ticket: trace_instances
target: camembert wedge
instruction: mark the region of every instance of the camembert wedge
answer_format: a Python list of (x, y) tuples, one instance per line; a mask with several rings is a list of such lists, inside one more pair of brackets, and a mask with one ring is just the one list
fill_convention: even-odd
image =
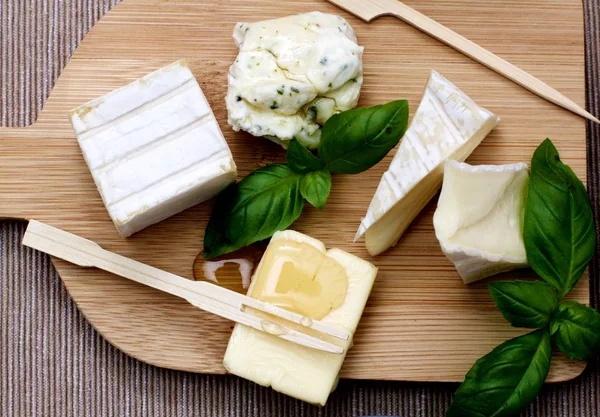
[(371, 255), (377, 255), (396, 244), (409, 225), (439, 189), (442, 183), (444, 162), (449, 159), (464, 161), (498, 123), (500, 119), (492, 113), (478, 105), (449, 81), (436, 72), (432, 71), (421, 102), (389, 168), (384, 174), (367, 212), (358, 230), (355, 240), (365, 235), (367, 249)]
[[(277, 232), (271, 239), (269, 246), (254, 275), (248, 295), (303, 314), (312, 319), (342, 328), (353, 334), (358, 324), (376, 276), (377, 268), (370, 263), (339, 249), (327, 250), (322, 242), (294, 231)], [(339, 372), (345, 356), (320, 351), (294, 344), (267, 333), (236, 324), (231, 336), (224, 360), (224, 366), (229, 372), (275, 390), (310, 403), (324, 405), (330, 393), (336, 386)], [(348, 349), (352, 343), (350, 339), (344, 344)]]
[(165, 219), (214, 196), (236, 179), (237, 171), (231, 153), (207, 101), (199, 85), (185, 61), (179, 61), (71, 111), (70, 117), (85, 159), (109, 214), (121, 235), (126, 237), (150, 225)]
[(524, 164), (474, 166), (449, 160), (446, 164), (442, 190), (434, 217), (435, 232), (443, 251), (456, 268), (466, 284), (499, 273), (527, 266), (527, 259), (523, 239), (523, 217), (529, 174), (528, 166)]

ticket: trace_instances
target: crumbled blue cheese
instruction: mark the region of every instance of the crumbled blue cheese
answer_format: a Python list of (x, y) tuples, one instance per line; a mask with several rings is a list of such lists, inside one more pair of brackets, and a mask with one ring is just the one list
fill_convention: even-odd
[(236, 131), (243, 130), (255, 136), (264, 136), (286, 147), (291, 139), (296, 138), (310, 148), (318, 146), (322, 126), (329, 117), (338, 112), (354, 108), (357, 104), (363, 79), (362, 58), (363, 48), (358, 45), (353, 29), (342, 17), (316, 12), (304, 14), (250, 24), (240, 23), (236, 25), (233, 36), (240, 52), (229, 72), (227, 102), (229, 123)]

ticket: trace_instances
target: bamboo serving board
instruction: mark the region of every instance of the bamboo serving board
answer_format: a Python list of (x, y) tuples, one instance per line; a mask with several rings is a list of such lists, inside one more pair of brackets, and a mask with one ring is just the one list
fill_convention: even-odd
[[(215, 113), (232, 150), (241, 177), (267, 163), (284, 160), (284, 151), (266, 140), (234, 132), (226, 124), (225, 94), (227, 70), (237, 54), (231, 35), (235, 22), (260, 20), (315, 10), (340, 14), (350, 21), (364, 47), (365, 82), (360, 105), (367, 106), (407, 97), (413, 113), (417, 107), (430, 69), (438, 70), (478, 102), (503, 118), (501, 124), (471, 156), (468, 162), (497, 164), (528, 161), (537, 144), (551, 136), (565, 160), (584, 181), (586, 163), (585, 124), (581, 118), (550, 104), (398, 20), (388, 16), (367, 24), (325, 2), (317, 0), (204, 1), (184, 0), (126, 0), (101, 20), (80, 46), (60, 78), (37, 123), (25, 129), (0, 129), (0, 218), (33, 218), (101, 243), (104, 248), (191, 279), (202, 276), (202, 260), (197, 261), (212, 202), (202, 204), (127, 239), (120, 238), (105, 209), (86, 166), (67, 117), (67, 111), (177, 59), (187, 58)], [(374, 262), (381, 270), (341, 375), (346, 378), (427, 381), (460, 381), (475, 360), (503, 341), (523, 332), (510, 327), (493, 305), (484, 282), (465, 287), (439, 248), (432, 229), (433, 201), (415, 221), (397, 247), (376, 258), (369, 258), (363, 242), (351, 243), (356, 230), (391, 156), (371, 170), (358, 176), (335, 175), (332, 196), (323, 212), (308, 207), (293, 228)], [(195, 308), (180, 299), (98, 270), (88, 270), (54, 259), (54, 264), (84, 316), (113, 344), (134, 357), (159, 366), (196, 372), (223, 373), (222, 360), (232, 324)], [(582, 6), (580, 0), (543, 0), (490, 2), (481, 0), (409, 0), (405, 2), (535, 75), (583, 105), (584, 101), (584, 50)], [(584, 365), (556, 354), (549, 381), (569, 380), (581, 373)], [(589, 302), (588, 277), (583, 278), (571, 297), (585, 303)], [(262, 248), (259, 244), (244, 254), (258, 262)], [(511, 278), (528, 276), (527, 271), (508, 274)]]

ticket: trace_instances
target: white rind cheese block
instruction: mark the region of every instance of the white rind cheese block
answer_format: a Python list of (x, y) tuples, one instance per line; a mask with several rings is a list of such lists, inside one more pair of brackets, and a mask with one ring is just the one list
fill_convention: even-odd
[(444, 162), (449, 159), (464, 161), (498, 123), (500, 119), (492, 113), (478, 105), (454, 85), (435, 71), (432, 70), (423, 98), (388, 170), (384, 174), (366, 214), (357, 232), (355, 241), (366, 234), (366, 245), (370, 255), (376, 255), (395, 245), (406, 229), (418, 214), (438, 191), (442, 183)]
[(449, 160), (446, 164), (442, 190), (434, 217), (434, 229), (443, 251), (456, 268), (465, 283), (470, 283), (500, 273), (528, 266), (523, 239), (523, 217), (529, 175), (528, 166), (524, 164), (516, 164), (496, 166), (490, 165), (473, 166)]
[(237, 173), (233, 158), (204, 94), (185, 61), (179, 61), (71, 111), (71, 120), (84, 156), (109, 214), (121, 235), (126, 237), (148, 226), (163, 220), (214, 196), (235, 180)]
[[(297, 345), (274, 336), (236, 323), (231, 336), (224, 359), (224, 367), (231, 373), (288, 395), (313, 404), (324, 405), (337, 384), (339, 372), (345, 357)], [(339, 249), (326, 250), (322, 242), (294, 231), (277, 232), (270, 241), (285, 239), (308, 243), (335, 260), (344, 267), (348, 278), (348, 288), (343, 305), (332, 311), (320, 321), (342, 328), (354, 334), (368, 298), (378, 269), (370, 263)], [(352, 342), (348, 341), (345, 348), (350, 348)], [(252, 293), (252, 283), (248, 293)]]

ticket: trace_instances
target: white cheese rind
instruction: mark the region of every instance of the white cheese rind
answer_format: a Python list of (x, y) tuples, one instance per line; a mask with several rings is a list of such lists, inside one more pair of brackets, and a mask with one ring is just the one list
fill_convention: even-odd
[(204, 94), (185, 61), (179, 61), (71, 111), (70, 116), (80, 147), (110, 216), (121, 235), (126, 237), (150, 225), (161, 221), (194, 205), (211, 198), (236, 179), (237, 173), (233, 158)]
[(433, 221), (436, 235), (445, 254), (453, 263), (464, 282), (469, 283), (500, 273), (528, 266), (522, 234), (523, 226), (522, 218), (526, 197), (529, 173), (527, 164), (515, 164), (495, 166), (491, 165), (473, 166), (455, 161), (447, 161), (445, 168), (443, 187)]
[(440, 188), (443, 176), (443, 164), (448, 159), (464, 161), (498, 123), (500, 119), (492, 113), (478, 105), (454, 85), (435, 71), (432, 70), (423, 98), (403, 139), (388, 169), (384, 174), (366, 214), (356, 234), (355, 241), (367, 233), (367, 248), (371, 255), (377, 255), (395, 244), (416, 216)]
[[(229, 72), (228, 81), (229, 88), (226, 99), (229, 123), (235, 131), (244, 130), (255, 136), (264, 136), (285, 147), (291, 139), (296, 138), (310, 148), (315, 148), (319, 143), (322, 124), (335, 113), (353, 108), (357, 105), (362, 83), (362, 47), (358, 45), (353, 29), (342, 17), (317, 12), (304, 14), (250, 24), (238, 23), (234, 30), (234, 38), (240, 52)], [(318, 103), (324, 98), (329, 98), (328, 103)]]
[[(224, 366), (231, 373), (265, 386), (269, 386), (277, 391), (313, 404), (324, 405), (337, 383), (338, 377), (345, 355), (337, 355), (300, 346), (260, 331), (237, 324), (232, 333), (224, 358)], [(291, 231), (277, 232), (270, 242), (280, 239), (288, 239), (308, 243), (337, 261), (343, 266), (348, 276), (348, 288), (346, 298), (342, 306), (334, 310), (320, 321), (342, 328), (353, 334), (356, 330), (376, 276), (377, 268), (370, 263), (339, 249), (326, 250), (322, 242), (299, 233)], [(351, 347), (351, 341), (347, 341), (346, 348)], [(253, 291), (251, 283), (249, 294)]]

